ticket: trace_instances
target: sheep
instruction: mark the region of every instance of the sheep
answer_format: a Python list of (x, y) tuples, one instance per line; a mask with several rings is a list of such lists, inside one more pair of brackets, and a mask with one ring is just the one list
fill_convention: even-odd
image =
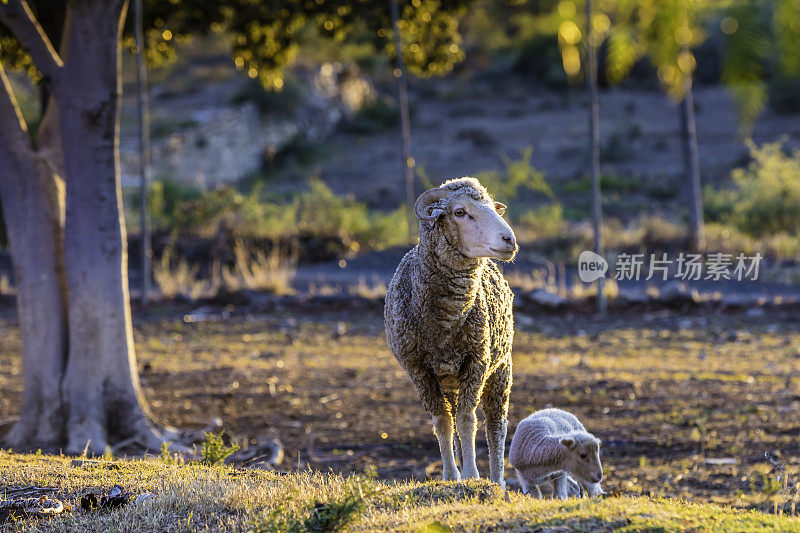
[[(426, 411), (431, 416), (442, 459), (444, 480), (477, 479), (479, 475), (475, 457), (476, 410), (479, 404), (485, 416), (485, 427), (490, 459), (490, 480), (504, 488), (504, 454), (509, 396), (512, 382), (513, 294), (493, 259), (511, 262), (518, 250), (515, 234), (502, 217), (507, 206), (494, 201), (478, 180), (466, 177), (449, 181), (420, 195), (415, 204), (415, 212), (419, 221), (419, 242), (401, 261), (387, 289), (384, 317), (389, 347), (415, 386)], [(454, 418), (461, 451), (461, 473), (456, 465), (453, 448)]]
[(555, 487), (555, 492), (559, 499), (567, 499), (569, 476), (574, 477), (577, 482), (590, 497), (603, 493), (600, 483), (603, 477), (603, 472), (599, 454), (600, 440), (586, 430), (577, 417), (568, 412), (556, 408), (537, 411), (520, 422), (512, 439), (509, 455), (509, 459), (526, 494), (534, 488), (541, 498), (538, 486), (553, 483)]

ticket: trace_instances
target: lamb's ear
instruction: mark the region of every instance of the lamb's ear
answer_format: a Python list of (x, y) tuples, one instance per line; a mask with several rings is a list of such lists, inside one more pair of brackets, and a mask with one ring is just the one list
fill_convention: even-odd
[(507, 206), (499, 202), (495, 202), (495, 209), (498, 214), (502, 216), (507, 208)]
[(569, 449), (574, 449), (576, 442), (574, 438), (570, 437), (563, 437), (560, 442), (562, 445)]

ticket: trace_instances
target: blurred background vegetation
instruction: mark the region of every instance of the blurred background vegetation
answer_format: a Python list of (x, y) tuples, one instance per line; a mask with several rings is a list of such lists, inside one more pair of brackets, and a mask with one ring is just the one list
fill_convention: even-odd
[[(356, 254), (412, 244), (416, 229), (408, 227), (404, 207), (392, 26), (387, 13), (365, 15), (356, 4), (292, 19), (290, 26), (251, 25), (223, 9), (208, 31), (200, 32), (191, 14), (200, 1), (176, 10), (151, 1), (145, 8), (152, 23), (148, 36), (154, 181), (150, 192), (155, 258), (163, 276), (170, 268), (210, 275), (216, 262), (241, 271), (245, 263), (236, 246), (248, 248), (251, 262), (278, 251), (301, 263), (348, 258)], [(696, 92), (706, 250), (759, 252), (777, 260), (797, 260), (800, 249), (800, 7), (795, 0), (598, 0), (589, 37), (598, 48), (601, 92), (601, 151), (606, 250), (674, 250), (687, 244), (686, 188), (682, 169), (676, 106), (691, 79)], [(460, 174), (473, 174), (510, 207), (508, 215), (526, 250), (554, 261), (573, 261), (580, 251), (591, 247), (591, 182), (587, 174), (582, 62), (586, 43), (583, 3), (575, 0), (442, 2), (435, 0), (402, 1), (400, 26), (411, 91), (412, 153), (416, 160), (417, 192)], [(121, 128), (124, 197), (132, 260), (136, 260), (139, 228), (133, 57), (124, 54), (125, 97)], [(13, 77), (28, 123), (36, 123), (37, 92), (24, 75)], [(669, 112), (653, 118), (653, 106)]]

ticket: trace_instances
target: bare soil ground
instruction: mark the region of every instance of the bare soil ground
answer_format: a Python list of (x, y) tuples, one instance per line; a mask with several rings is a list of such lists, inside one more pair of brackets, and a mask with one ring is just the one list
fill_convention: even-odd
[[(616, 314), (601, 320), (589, 314), (519, 315), (514, 350), (514, 372), (509, 441), (517, 422), (533, 410), (553, 405), (572, 411), (604, 441), (605, 487), (610, 493), (662, 495), (755, 508), (772, 508), (771, 497), (788, 498), (800, 467), (800, 337), (794, 312), (773, 310), (756, 317), (744, 313), (684, 315), (670, 311)], [(340, 472), (376, 472), (380, 478), (438, 478), (441, 467), (431, 427), (411, 384), (387, 349), (380, 306), (343, 309), (284, 308), (265, 313), (232, 310), (230, 318), (187, 323), (191, 308), (164, 306), (136, 313), (136, 338), (140, 375), (148, 403), (158, 421), (178, 427), (203, 427), (212, 416), (221, 416), (226, 431), (238, 437), (279, 436), (286, 447), (285, 471), (299, 467)], [(16, 414), (22, 389), (19, 329), (7, 307), (0, 320), (0, 419)], [(786, 467), (787, 487), (777, 486), (764, 452), (773, 453)], [(486, 444), (479, 433), (478, 446), (481, 472), (488, 471)]]

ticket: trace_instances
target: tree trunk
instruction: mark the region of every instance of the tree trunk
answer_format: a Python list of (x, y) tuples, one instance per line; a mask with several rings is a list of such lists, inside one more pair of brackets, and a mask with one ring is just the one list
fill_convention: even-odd
[(15, 105), (4, 73), (0, 70), (5, 89), (2, 99), (2, 124), (0, 158), (3, 174), (0, 178), (0, 194), (4, 199), (4, 213), (17, 286), (17, 307), (23, 343), (24, 388), (20, 419), (5, 438), (5, 443), (13, 448), (58, 445), (63, 439), (63, 408), (59, 391), (66, 358), (67, 332), (66, 293), (62, 258), (64, 205), (63, 189), (57, 169), (60, 158), (57, 135), (53, 135), (57, 125), (54, 106), (49, 106), (39, 129), (38, 149), (34, 149), (19, 120), (14, 124)]
[(57, 93), (65, 164), (66, 202), (64, 257), (66, 277), (69, 290), (69, 352), (62, 387), (67, 413), (67, 452), (76, 453), (87, 447), (94, 453), (103, 453), (109, 442), (136, 436), (147, 446), (157, 450), (160, 441), (149, 425), (140, 391), (133, 342), (128, 289), (127, 256), (121, 194), (118, 143), (118, 119), (120, 104), (120, 37), (126, 4), (119, 1), (86, 0), (70, 3), (71, 17), (64, 68)]
[[(600, 180), (599, 102), (598, 93), (596, 45), (592, 41), (592, 0), (586, 0), (585, 8), (587, 21), (586, 26), (587, 55), (585, 72), (589, 106), (589, 134), (590, 166), (592, 185), (594, 242), (594, 253), (601, 256), (603, 252), (602, 243), (602, 210)], [(606, 310), (605, 283), (605, 278), (601, 276), (598, 280), (597, 308), (598, 314), (604, 314)]]
[(689, 248), (694, 251), (699, 249), (702, 243), (703, 235), (703, 220), (700, 171), (693, 96), (691, 79), (689, 77), (684, 97), (680, 105), (681, 133), (688, 205), (689, 209)]

